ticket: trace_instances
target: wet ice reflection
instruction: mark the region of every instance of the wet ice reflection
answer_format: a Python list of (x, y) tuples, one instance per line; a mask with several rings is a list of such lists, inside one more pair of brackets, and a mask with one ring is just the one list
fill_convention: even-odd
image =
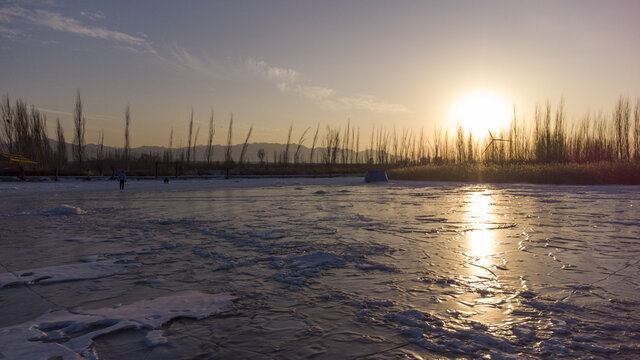
[[(467, 208), (466, 226), (469, 230), (465, 232), (467, 239), (467, 245), (470, 251), (469, 255), (473, 257), (472, 263), (481, 266), (486, 267), (490, 265), (491, 261), (490, 257), (494, 250), (494, 244), (495, 240), (490, 229), (495, 222), (492, 206), (492, 193), (488, 190), (469, 193), (466, 200)], [(476, 268), (477, 272), (483, 270)]]
[[(118, 304), (134, 304), (189, 291), (230, 294), (237, 298), (232, 312), (195, 321), (178, 319), (163, 325), (157, 338), (142, 331), (116, 332), (94, 339), (95, 349), (100, 357), (121, 359), (212, 358), (481, 358), (640, 358), (640, 314), (639, 215), (640, 187), (561, 187), (522, 185), (472, 185), (392, 182), (369, 187), (357, 178), (311, 179), (273, 179), (223, 181), (134, 182), (124, 194), (105, 182), (0, 184), (4, 204), (0, 211), (0, 265), (0, 275), (23, 278), (21, 282), (0, 288), (0, 352), (6, 354), (1, 330), (35, 320), (53, 309), (109, 309)], [(97, 278), (89, 276), (86, 268), (109, 262), (123, 269)], [(55, 284), (41, 278), (71, 267), (76, 271)]]
[(461, 274), (461, 283), (465, 285), (460, 290), (461, 294), (458, 301), (462, 306), (461, 310), (472, 308), (476, 315), (472, 319), (487, 325), (501, 325), (505, 319), (504, 310), (501, 306), (505, 300), (498, 277), (492, 268), (494, 267), (497, 243), (496, 238), (497, 216), (493, 204), (495, 195), (490, 189), (475, 189), (466, 195), (463, 202), (465, 209), (462, 221), (462, 246), (464, 250), (465, 265)]

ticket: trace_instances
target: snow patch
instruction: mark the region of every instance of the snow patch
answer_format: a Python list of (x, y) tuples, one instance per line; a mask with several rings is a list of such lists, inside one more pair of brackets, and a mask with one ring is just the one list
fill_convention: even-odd
[[(208, 294), (194, 291), (176, 295), (141, 301), (126, 305), (90, 310), (78, 309), (72, 313), (66, 310), (62, 310), (44, 314), (37, 319), (13, 326), (0, 329), (0, 353), (3, 359), (46, 359), (53, 358), (76, 359), (91, 358), (90, 349), (94, 338), (124, 329), (156, 329), (173, 319), (182, 317), (201, 319), (230, 309), (235, 298), (227, 294)], [(161, 331), (151, 331), (144, 340), (149, 347), (168, 342)]]
[(47, 216), (66, 215), (79, 215), (86, 214), (86, 211), (78, 207), (76, 207), (68, 205), (61, 205), (61, 206), (40, 212), (39, 214)]
[(168, 343), (168, 339), (167, 338), (162, 335), (164, 335), (162, 330), (153, 330), (148, 332), (144, 340), (146, 345), (150, 347), (155, 347), (155, 346), (164, 344)]
[(32, 269), (0, 274), (0, 289), (12, 285), (17, 285), (39, 283), (37, 284), (55, 283), (78, 280), (96, 279), (113, 275), (125, 268), (136, 267), (139, 265), (129, 264), (117, 264), (110, 260), (98, 261), (68, 264)]

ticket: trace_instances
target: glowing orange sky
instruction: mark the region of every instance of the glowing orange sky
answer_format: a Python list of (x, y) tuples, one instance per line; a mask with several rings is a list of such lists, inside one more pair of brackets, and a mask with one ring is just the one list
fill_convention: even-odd
[(185, 140), (190, 110), (195, 112), (196, 124), (206, 129), (211, 110), (215, 110), (218, 137), (214, 141), (221, 144), (231, 111), (238, 133), (244, 133), (254, 123), (253, 141), (284, 142), (289, 124), (294, 122), (294, 135), (318, 124), (343, 127), (347, 120), (362, 128), (362, 138), (367, 138), (372, 125), (429, 130), (438, 126), (451, 126), (451, 108), (468, 94), (484, 88), (516, 104), (520, 112), (531, 114), (536, 103), (555, 102), (564, 96), (569, 117), (579, 117), (592, 110), (610, 112), (618, 95), (640, 96), (640, 48), (639, 1), (569, 1), (515, 2), (511, 1), (399, 2), (377, 1), (321, 2), (205, 2), (199, 3), (165, 2), (157, 3), (118, 1), (10, 2), (0, 4), (0, 92), (46, 109), (50, 126), (58, 115), (69, 134), (76, 91), (80, 89), (87, 114), (87, 142), (96, 142), (99, 129), (105, 129), (105, 143), (121, 146), (126, 104), (131, 103), (133, 146), (166, 145), (172, 125), (176, 144)]

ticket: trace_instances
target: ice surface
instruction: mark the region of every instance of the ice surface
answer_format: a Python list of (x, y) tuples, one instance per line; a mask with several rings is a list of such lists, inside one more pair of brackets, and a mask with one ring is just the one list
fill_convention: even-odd
[(88, 243), (107, 242), (112, 242), (116, 241), (114, 239), (102, 238), (69, 238), (65, 240), (71, 242), (84, 243)]
[(162, 330), (153, 330), (148, 332), (145, 338), (145, 344), (148, 346), (152, 347), (168, 343), (168, 340), (164, 335)]
[[(378, 358), (382, 359), (473, 358), (511, 359), (526, 358), (640, 358), (640, 242), (640, 186), (579, 186), (495, 185), (392, 181), (374, 186), (364, 185), (362, 178), (272, 179), (178, 180), (169, 183), (132, 180), (124, 193), (109, 181), (42, 183), (0, 183), (3, 201), (0, 217), (0, 288), (0, 329), (12, 339), (32, 339), (30, 348), (17, 347), (23, 358), (55, 356), (119, 359), (210, 358)], [(128, 304), (194, 291), (202, 293), (228, 293), (240, 297), (234, 312), (195, 321), (168, 320), (160, 325), (148, 323), (135, 314), (122, 317), (100, 312), (119, 303)], [(53, 215), (62, 204), (75, 209), (62, 216)]]
[(87, 211), (81, 209), (81, 208), (68, 205), (62, 205), (57, 207), (40, 212), (42, 213), (40, 214), (49, 216), (62, 215), (79, 215), (87, 213), (85, 212)]
[(11, 285), (30, 284), (42, 284), (63, 282), (68, 281), (93, 279), (105, 277), (115, 274), (125, 268), (136, 266), (131, 264), (117, 264), (110, 260), (105, 260), (101, 261), (91, 261), (80, 263), (52, 266), (7, 273), (0, 273), (0, 289)]
[[(126, 305), (88, 310), (82, 309), (57, 311), (45, 314), (34, 320), (6, 328), (0, 328), (0, 358), (15, 359), (46, 359), (58, 356), (68, 359), (80, 359), (91, 346), (95, 337), (127, 329), (155, 329), (175, 318), (186, 318), (201, 319), (231, 309), (233, 297), (226, 294), (209, 294), (192, 291), (170, 296), (141, 301)], [(151, 331), (144, 341), (150, 346), (166, 343), (167, 339), (158, 331)]]

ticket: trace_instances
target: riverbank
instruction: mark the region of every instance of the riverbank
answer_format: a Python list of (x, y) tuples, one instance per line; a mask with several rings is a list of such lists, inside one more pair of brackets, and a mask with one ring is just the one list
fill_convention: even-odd
[(522, 183), (545, 184), (586, 185), (611, 184), (635, 185), (640, 184), (640, 163), (617, 163), (603, 162), (586, 164), (566, 163), (538, 164), (507, 164), (503, 165), (491, 164), (460, 164), (430, 165), (393, 169), (387, 171), (389, 179), (398, 180), (447, 181), (477, 182), (484, 183)]

